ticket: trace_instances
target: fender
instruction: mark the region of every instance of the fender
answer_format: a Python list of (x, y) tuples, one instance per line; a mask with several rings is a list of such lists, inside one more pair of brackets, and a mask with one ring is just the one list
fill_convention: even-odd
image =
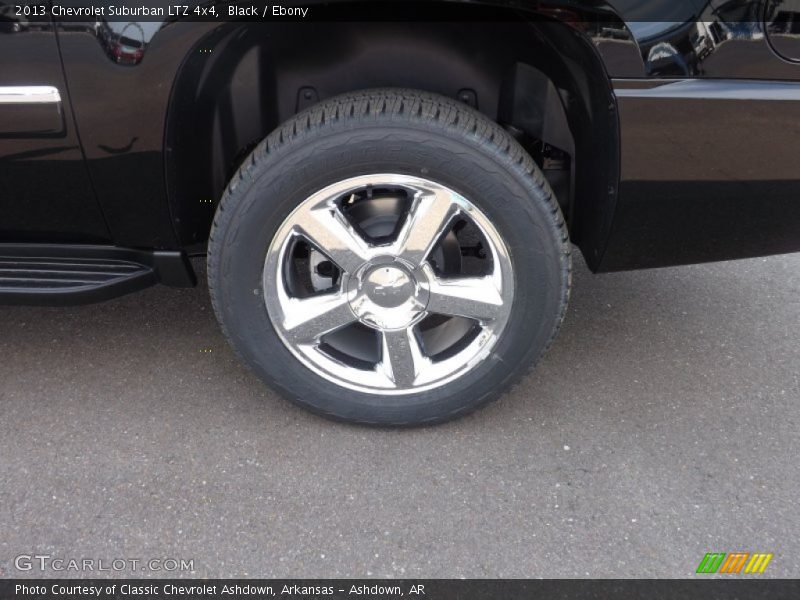
[[(103, 40), (114, 40), (114, 30), (97, 36), (93, 31), (81, 31), (74, 22), (59, 21), (60, 42), (71, 95), (89, 169), (114, 239), (122, 245), (170, 248), (202, 243), (213, 215), (214, 203), (209, 201), (219, 190), (191, 190), (191, 198), (181, 197), (172, 174), (182, 142), (172, 136), (172, 125), (194, 99), (181, 97), (175, 90), (180, 78), (197, 76), (203, 62), (229, 32), (224, 23), (179, 19), (164, 23), (140, 21), (108, 24), (141, 39), (140, 52), (121, 58)], [(572, 235), (596, 265), (611, 226), (618, 178), (618, 127), (613, 95), (599, 55), (587, 35), (578, 28), (551, 28), (560, 48), (553, 48), (553, 55), (568, 53), (563, 71), (566, 85), (589, 94), (587, 104), (571, 107), (571, 119), (579, 133), (580, 170), (577, 178)], [(624, 28), (608, 7), (563, 11), (556, 4), (539, 11), (535, 4), (511, 12), (507, 2), (482, 4), (516, 21), (569, 19), (578, 23), (609, 19)], [(438, 18), (455, 10), (474, 10), (473, 2), (427, 3), (439, 7)], [(592, 68), (586, 81), (577, 81), (575, 75), (586, 66)], [(592, 139), (607, 139), (604, 149), (592, 144)], [(338, 10), (351, 4), (346, 1), (335, 2)], [(132, 218), (131, 205), (141, 207)], [(281, 22), (264, 25), (280, 28)]]
[[(710, 254), (697, 253), (703, 242), (696, 236), (710, 223), (719, 223), (720, 198), (734, 192), (745, 208), (753, 209), (742, 188), (705, 188), (716, 200), (693, 215), (698, 224), (692, 236), (677, 244), (666, 235), (655, 236), (649, 224), (647, 236), (631, 236), (630, 227), (620, 228), (621, 221), (637, 230), (639, 221), (668, 218), (664, 209), (672, 194), (683, 193), (696, 177), (685, 170), (673, 174), (663, 158), (695, 144), (691, 130), (681, 129), (681, 139), (668, 133), (683, 118), (687, 105), (660, 99), (658, 120), (649, 115), (652, 99), (645, 91), (664, 80), (708, 79), (707, 94), (716, 89), (715, 80), (755, 77), (786, 81), (800, 81), (798, 69), (772, 54), (760, 28), (730, 27), (760, 10), (761, 0), (739, 1), (736, 16), (697, 0), (578, 2), (567, 0), (516, 2), (505, 0), (481, 3), (456, 1), (424, 3), (441, 11), (491, 8), (519, 21), (535, 21), (559, 40), (556, 49), (563, 59), (564, 86), (578, 86), (577, 71), (584, 73), (583, 103), (570, 108), (570, 126), (576, 137), (577, 169), (574, 204), (570, 211), (570, 233), (593, 270), (632, 268), (735, 256), (740, 251), (729, 245)], [(223, 23), (182, 19), (162, 23), (138, 22), (119, 24), (142, 38), (140, 49), (120, 58), (100, 35), (64, 20), (58, 22), (59, 39), (70, 92), (89, 170), (113, 237), (118, 244), (159, 248), (194, 247), (200, 250), (215, 207), (212, 190), (193, 190), (183, 198), (173, 175), (183, 141), (174, 136), (173, 124), (194, 100), (178, 93), (181, 78), (202, 75), (202, 61), (230, 32)], [(770, 170), (773, 148), (759, 147), (769, 182), (785, 175), (786, 161)], [(771, 225), (744, 251), (747, 256), (776, 250), (767, 240)], [(667, 180), (679, 184), (662, 189), (660, 205), (645, 200), (663, 184)], [(653, 166), (640, 158), (644, 149), (646, 155), (659, 154), (659, 174), (652, 174)], [(727, 161), (726, 167), (747, 165), (747, 157)], [(347, 0), (333, 0), (336, 10), (355, 5)], [(794, 247), (783, 232), (779, 249)], [(705, 111), (706, 125), (712, 125), (716, 116)], [(710, 149), (702, 151), (704, 161), (714, 159)], [(797, 175), (784, 180), (788, 191)], [(745, 49), (754, 59), (740, 60)], [(765, 106), (751, 104), (753, 112)], [(202, 7), (222, 4), (208, 1)], [(322, 3), (307, 2), (312, 9)]]

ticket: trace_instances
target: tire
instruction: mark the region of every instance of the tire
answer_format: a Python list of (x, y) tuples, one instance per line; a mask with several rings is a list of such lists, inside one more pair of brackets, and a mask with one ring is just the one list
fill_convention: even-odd
[(566, 311), (571, 275), (570, 247), (565, 224), (554, 195), (534, 161), (507, 132), (473, 109), (443, 96), (406, 89), (375, 89), (333, 97), (293, 117), (268, 136), (243, 163), (222, 197), (211, 231), (208, 254), (208, 278), (213, 307), (230, 344), (257, 375), (283, 395), (313, 412), (335, 419), (373, 425), (406, 426), (442, 422), (464, 415), (499, 397), (533, 365), (552, 342)]

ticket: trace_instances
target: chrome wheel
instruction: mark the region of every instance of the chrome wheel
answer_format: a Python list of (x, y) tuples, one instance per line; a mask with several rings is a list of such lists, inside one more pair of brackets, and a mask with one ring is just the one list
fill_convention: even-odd
[(536, 163), (506, 130), (458, 100), (416, 90), (390, 88), (350, 92), (329, 98), (294, 116), (277, 128), (246, 158), (228, 186), (215, 215), (208, 246), (208, 279), (213, 308), (232, 346), (257, 375), (293, 402), (325, 417), (368, 425), (405, 426), (439, 423), (462, 416), (498, 398), (528, 371), (551, 343), (565, 314), (570, 278), (570, 243), (558, 201)]
[(264, 300), (272, 324), (287, 348), (308, 368), (337, 385), (362, 392), (384, 394), (408, 394), (442, 386), (472, 370), (489, 356), (508, 320), (514, 294), (513, 271), (506, 246), (487, 216), (467, 199), (451, 189), (429, 180), (398, 174), (379, 174), (350, 178), (327, 187), (303, 201), (282, 224), (268, 249), (263, 271)]

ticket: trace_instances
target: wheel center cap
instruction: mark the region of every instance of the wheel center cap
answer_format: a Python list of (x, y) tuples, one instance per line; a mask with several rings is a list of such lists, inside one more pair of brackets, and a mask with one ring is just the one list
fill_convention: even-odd
[(365, 324), (385, 330), (406, 328), (423, 316), (428, 300), (427, 280), (422, 272), (392, 257), (386, 257), (373, 260), (363, 266), (348, 283), (348, 298), (351, 308), (357, 317)]
[(366, 272), (363, 282), (363, 290), (367, 297), (378, 306), (389, 308), (395, 308), (408, 301), (414, 294), (415, 285), (411, 275), (403, 269), (392, 265), (380, 265)]

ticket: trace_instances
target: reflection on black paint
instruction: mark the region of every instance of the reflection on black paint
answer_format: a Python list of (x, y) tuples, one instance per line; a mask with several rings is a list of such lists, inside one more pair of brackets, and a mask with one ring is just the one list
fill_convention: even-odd
[(766, 13), (767, 30), (771, 44), (777, 53), (790, 60), (800, 60), (800, 0), (770, 0)]

